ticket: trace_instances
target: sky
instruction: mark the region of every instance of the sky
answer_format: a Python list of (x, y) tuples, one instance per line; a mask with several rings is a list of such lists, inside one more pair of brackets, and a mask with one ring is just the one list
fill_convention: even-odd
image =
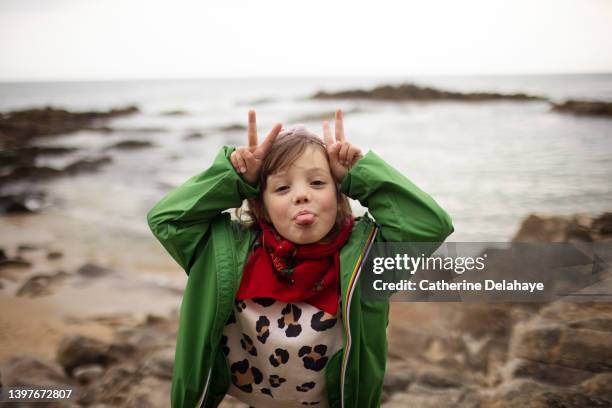
[(612, 72), (612, 0), (379, 0), (375, 1), (345, 0), (313, 0), (298, 2), (284, 0), (234, 1), (177, 0), (169, 1), (141, 0), (0, 0), (0, 81), (39, 80), (78, 80), (239, 77), (467, 75)]

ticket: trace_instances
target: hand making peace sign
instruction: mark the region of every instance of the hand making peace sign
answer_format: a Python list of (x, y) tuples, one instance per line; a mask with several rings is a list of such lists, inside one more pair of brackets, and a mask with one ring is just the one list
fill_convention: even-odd
[(232, 164), (238, 173), (241, 174), (244, 180), (249, 183), (255, 183), (258, 179), (262, 161), (282, 128), (282, 124), (278, 123), (274, 126), (262, 143), (258, 145), (256, 125), (256, 116), (255, 111), (251, 110), (248, 114), (248, 146), (239, 147), (229, 156)]
[(337, 109), (335, 113), (335, 143), (331, 133), (329, 123), (326, 121), (323, 122), (323, 127), (324, 139), (330, 159), (330, 166), (332, 174), (337, 181), (341, 182), (347, 173), (352, 167), (362, 156), (361, 150), (355, 146), (352, 145), (345, 140), (343, 122), (343, 115), (341, 109)]

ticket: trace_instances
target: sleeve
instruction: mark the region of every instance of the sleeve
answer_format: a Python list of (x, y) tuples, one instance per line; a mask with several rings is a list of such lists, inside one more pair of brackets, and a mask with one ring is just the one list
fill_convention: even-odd
[(147, 221), (151, 231), (177, 263), (188, 273), (195, 260), (197, 250), (207, 238), (207, 234), (213, 219), (221, 214), (225, 209), (241, 207), (243, 199), (256, 195), (259, 190), (258, 186), (253, 186), (244, 181), (234, 169), (229, 158), (235, 148), (226, 146), (221, 149), (210, 168), (194, 176), (162, 198), (147, 214)]
[(341, 191), (348, 196), (359, 201), (363, 206), (367, 208), (380, 226), (383, 241), (392, 242), (443, 242), (454, 230), (450, 217), (432, 198), (374, 153), (370, 151), (362, 158), (356, 164), (347, 174), (341, 184)]

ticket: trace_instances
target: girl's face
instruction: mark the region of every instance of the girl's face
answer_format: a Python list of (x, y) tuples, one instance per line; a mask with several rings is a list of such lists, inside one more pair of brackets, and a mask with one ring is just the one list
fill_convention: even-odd
[(318, 242), (328, 234), (334, 225), (338, 209), (336, 193), (336, 186), (332, 176), (327, 159), (321, 149), (310, 145), (291, 165), (284, 169), (268, 176), (266, 189), (263, 193), (264, 205), (268, 215), (277, 232), (284, 238), (296, 244), (308, 244)]

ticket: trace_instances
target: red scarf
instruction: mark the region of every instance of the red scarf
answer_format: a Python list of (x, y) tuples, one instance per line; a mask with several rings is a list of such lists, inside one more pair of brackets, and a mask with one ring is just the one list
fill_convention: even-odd
[(285, 302), (305, 302), (333, 315), (337, 313), (339, 297), (340, 250), (347, 241), (350, 235), (354, 222), (351, 217), (331, 243), (298, 245), (280, 237), (274, 230), (264, 223), (259, 224), (262, 231), (244, 268), (241, 284), (236, 296), (237, 300), (262, 297), (274, 299)]

